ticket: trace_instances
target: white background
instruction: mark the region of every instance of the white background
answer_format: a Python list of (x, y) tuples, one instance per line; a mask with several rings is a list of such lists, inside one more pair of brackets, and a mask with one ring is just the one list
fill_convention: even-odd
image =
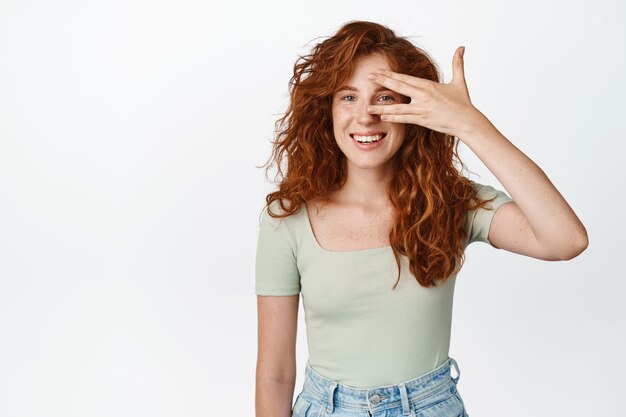
[[(582, 255), (568, 262), (545, 262), (476, 243), (466, 250), (467, 261), (456, 285), (451, 351), (461, 370), (459, 389), (471, 416), (614, 416), (623, 414), (625, 362), (624, 184), (625, 126), (626, 6), (620, 1), (431, 1), (227, 2), (175, 1), (3, 1), (0, 7), (0, 414), (4, 417), (41, 416), (254, 416), (254, 380), (256, 357), (256, 297), (254, 293), (254, 259), (259, 217), (266, 193), (273, 189), (259, 167), (269, 156), (275, 120), (287, 109), (288, 81), (297, 58), (349, 20), (363, 19), (382, 23), (431, 52), (449, 83), (454, 48), (465, 44), (465, 70), (472, 101), (501, 132), (545, 171), (587, 228), (591, 245)], [(477, 181), (502, 187), (465, 145), (461, 154)], [(300, 390), (307, 356), (304, 317), (301, 309), (298, 345), (298, 379), (294, 395)]]

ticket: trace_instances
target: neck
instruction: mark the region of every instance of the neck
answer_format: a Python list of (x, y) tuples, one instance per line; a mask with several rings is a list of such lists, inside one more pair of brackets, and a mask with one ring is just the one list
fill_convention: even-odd
[(384, 206), (389, 204), (388, 185), (392, 178), (392, 163), (387, 164), (383, 167), (369, 168), (361, 168), (351, 165), (348, 161), (347, 168), (347, 178), (345, 183), (341, 189), (337, 191), (336, 196), (337, 200), (347, 203), (354, 204), (365, 207), (369, 207)]

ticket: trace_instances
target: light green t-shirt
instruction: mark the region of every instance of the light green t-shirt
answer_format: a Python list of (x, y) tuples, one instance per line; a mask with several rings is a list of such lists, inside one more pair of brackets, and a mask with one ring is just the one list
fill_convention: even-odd
[[(395, 290), (391, 289), (396, 280), (397, 268), (391, 247), (339, 252), (323, 249), (315, 240), (305, 204), (299, 212), (283, 219), (274, 219), (263, 211), (258, 238), (255, 268), (256, 294), (285, 296), (301, 293), (305, 317), (310, 366), (318, 373), (337, 382), (357, 388), (369, 388), (400, 383), (417, 377), (436, 368), (447, 359), (449, 350), (453, 297), (456, 276), (451, 277), (438, 287), (423, 288), (410, 272), (408, 257), (401, 256), (401, 278)], [(465, 226), (469, 234), (464, 247), (477, 240), (492, 245), (488, 238), (490, 223), (498, 207), (512, 200), (506, 193), (491, 186), (473, 182), (482, 200), (497, 196), (491, 204), (493, 211), (483, 208), (467, 212)], [(282, 212), (277, 200), (271, 205), (274, 213)]]

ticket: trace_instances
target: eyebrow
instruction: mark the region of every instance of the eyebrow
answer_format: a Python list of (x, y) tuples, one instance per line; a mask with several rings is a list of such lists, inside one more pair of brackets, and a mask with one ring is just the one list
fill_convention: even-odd
[[(359, 90), (355, 87), (347, 85), (343, 85), (338, 89), (336, 90), (337, 92), (342, 91), (357, 91)], [(391, 90), (390, 89), (383, 86), (380, 86), (373, 92), (388, 91), (394, 92)]]

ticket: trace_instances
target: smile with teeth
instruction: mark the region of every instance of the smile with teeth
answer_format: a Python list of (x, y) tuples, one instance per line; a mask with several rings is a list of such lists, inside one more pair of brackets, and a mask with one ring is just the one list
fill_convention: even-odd
[(371, 136), (363, 136), (355, 135), (351, 134), (350, 136), (360, 143), (372, 143), (380, 141), (382, 138), (386, 136), (386, 134), (379, 134)]

